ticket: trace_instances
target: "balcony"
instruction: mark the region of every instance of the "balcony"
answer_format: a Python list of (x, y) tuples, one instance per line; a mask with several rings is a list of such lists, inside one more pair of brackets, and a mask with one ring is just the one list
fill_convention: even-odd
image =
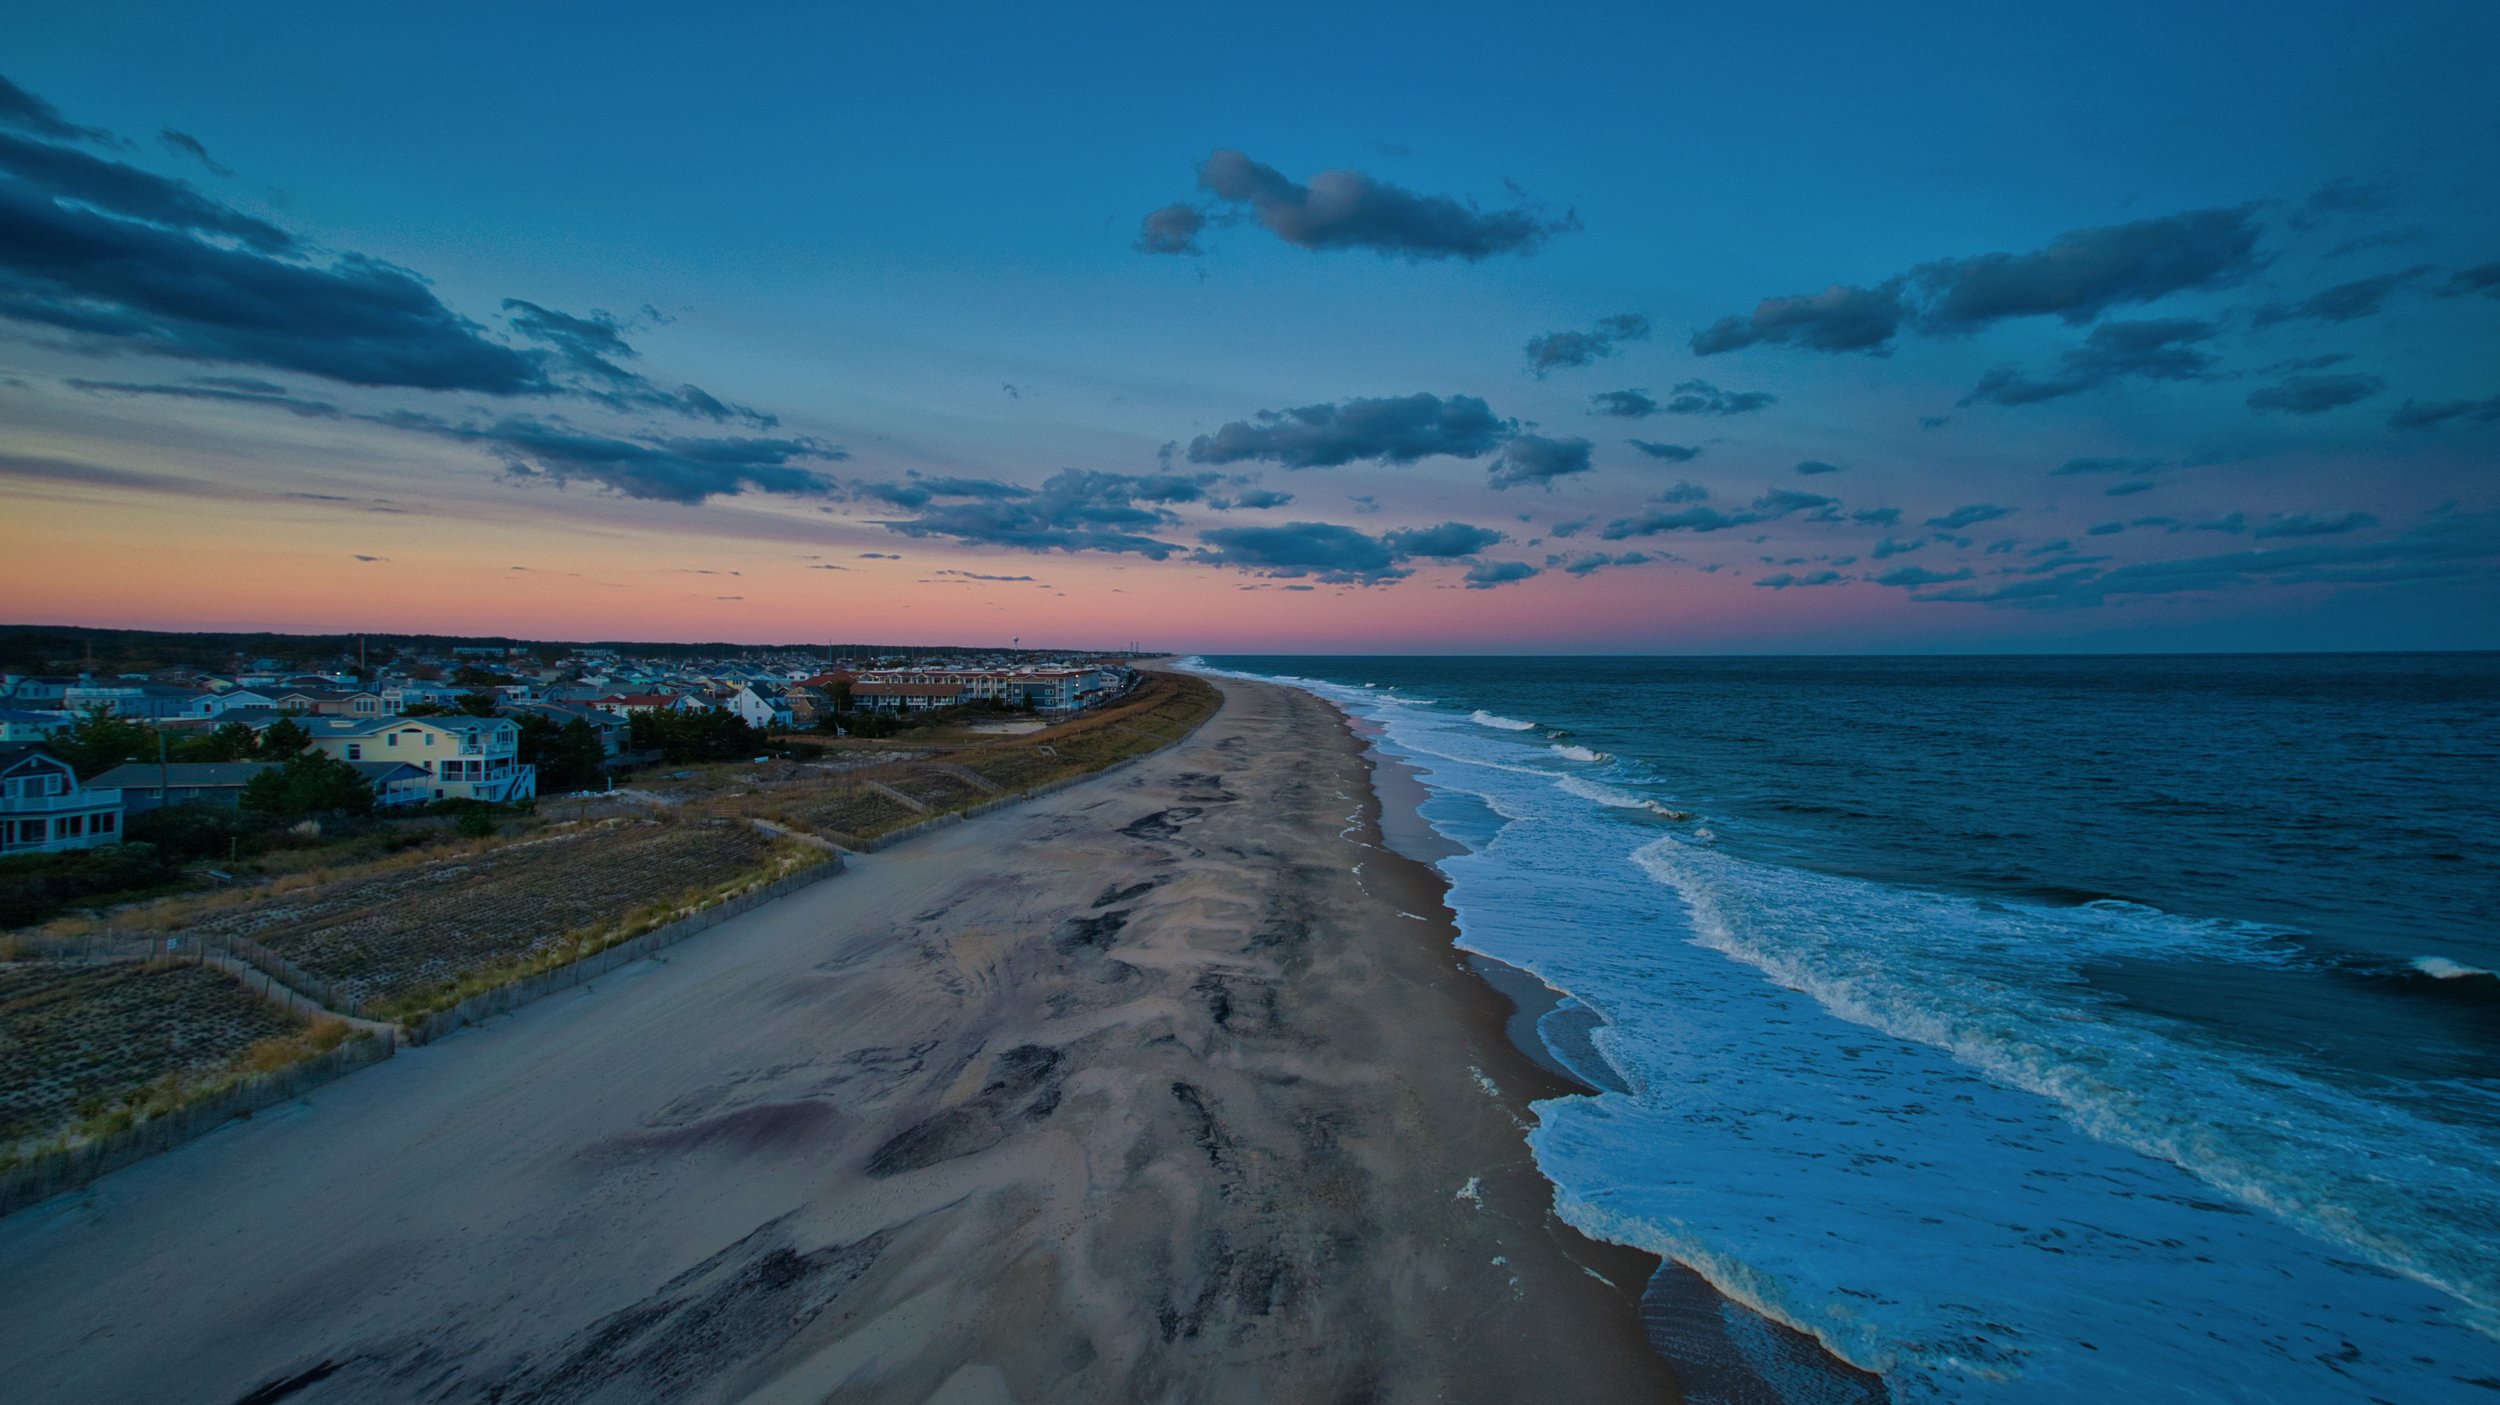
[(0, 797), (0, 814), (34, 816), (112, 808), (120, 806), (122, 792), (117, 789), (84, 790), (52, 795), (27, 795), (11, 794)]

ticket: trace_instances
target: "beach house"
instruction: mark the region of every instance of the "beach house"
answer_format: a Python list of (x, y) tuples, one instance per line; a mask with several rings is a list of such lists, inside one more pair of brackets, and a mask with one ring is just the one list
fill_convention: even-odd
[(414, 717), (374, 718), (311, 717), (298, 721), (311, 734), (311, 746), (345, 762), (395, 761), (417, 766), (427, 774), (425, 798), (512, 803), (536, 797), (536, 767), (517, 760), (519, 725), (509, 718), (456, 716)]
[(72, 766), (38, 743), (0, 745), (0, 854), (56, 852), (115, 844), (121, 841), (123, 803), (118, 789), (82, 786)]

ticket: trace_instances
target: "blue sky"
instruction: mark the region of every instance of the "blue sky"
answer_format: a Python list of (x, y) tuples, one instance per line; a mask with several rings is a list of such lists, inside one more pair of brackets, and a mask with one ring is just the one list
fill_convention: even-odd
[[(179, 182), (200, 206), (101, 209), (56, 159), (19, 153), (5, 176), (46, 220), (87, 218), (319, 271), (366, 259), (417, 274), (445, 321), (528, 382), (373, 370), (387, 349), (291, 323), (286, 347), (226, 330), (132, 333), (127, 289), (20, 256), (0, 273), (0, 492), (37, 546), (0, 585), (45, 616), (117, 623), (483, 627), (615, 635), (620, 591), (652, 629), (693, 637), (805, 638), (866, 612), (903, 634), (1150, 637), (1197, 647), (1767, 649), (2493, 647), (2500, 557), (2500, 107), (2488, 74), (2500, 31), (2492, 6), (1925, 7), (1913, 18), (1836, 5), (1534, 14), (1501, 7), (1272, 7), (1219, 16), (1168, 8), (782, 7), (695, 18), (677, 7), (245, 6), (27, 9), (0, 19), (0, 73), (31, 99), (14, 137)], [(218, 588), (176, 602), (64, 592), (62, 571), (131, 539)], [(487, 570), (548, 577), (548, 589), (434, 590)], [(673, 577), (733, 570), (741, 588), (707, 593)]]

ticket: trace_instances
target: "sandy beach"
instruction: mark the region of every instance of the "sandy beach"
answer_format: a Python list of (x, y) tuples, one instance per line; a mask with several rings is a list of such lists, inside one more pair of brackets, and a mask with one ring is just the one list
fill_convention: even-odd
[(665, 954), (370, 1070), (0, 1223), (0, 1376), (11, 1399), (47, 1402), (357, 1400), (1672, 1400), (1674, 1380), (1643, 1338), (1636, 1299), (1654, 1260), (1587, 1240), (1557, 1221), (1521, 1138), (1528, 1101), (1566, 1089), (1502, 1035), (1511, 1007), (1458, 959), (1435, 873), (1384, 844), (1367, 761), (1341, 716), (1308, 693), (1224, 679), (1225, 709), (1187, 741), (1100, 779), (899, 846)]

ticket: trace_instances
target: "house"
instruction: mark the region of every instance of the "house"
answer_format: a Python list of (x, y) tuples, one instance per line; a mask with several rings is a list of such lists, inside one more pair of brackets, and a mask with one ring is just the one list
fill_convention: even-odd
[(231, 712), (263, 709), (280, 710), (277, 698), (273, 694), (253, 689), (238, 687), (226, 690), (208, 693), (197, 699), (193, 716), (217, 718)]
[(81, 682), (65, 688), (62, 703), (65, 710), (80, 714), (98, 708), (119, 717), (148, 720), (196, 716), (202, 690), (159, 684), (118, 681), (110, 683)]
[(67, 730), (74, 725), (76, 719), (66, 712), (0, 708), (0, 744), (41, 741)]
[(505, 709), (508, 713), (540, 716), (561, 727), (575, 720), (583, 721), (599, 739), (605, 756), (614, 757), (624, 750), (630, 738), (630, 723), (626, 717), (584, 705), (542, 701), (515, 704)]
[(380, 693), (356, 690), (290, 689), (279, 692), (273, 701), (281, 711), (318, 716), (371, 718), (395, 715), (399, 708)]
[[(135, 815), (165, 806), (199, 804), (234, 810), (240, 807), (243, 790), (255, 776), (282, 763), (265, 761), (213, 763), (129, 763), (96, 776), (90, 785), (117, 787), (123, 796), (126, 814)], [(349, 761), (372, 789), (378, 809), (430, 801), (432, 778), (422, 767), (398, 761)]]
[(66, 710), (64, 701), (67, 690), (81, 682), (79, 678), (7, 674), (0, 674), (0, 697), (17, 706), (42, 710)]
[(346, 762), (400, 761), (420, 767), (428, 776), (426, 800), (460, 799), (509, 804), (536, 797), (536, 767), (517, 761), (519, 726), (510, 719), (457, 716), (402, 718), (348, 718), (316, 717), (298, 720), (311, 735), (311, 746)]
[(118, 789), (81, 785), (72, 766), (36, 742), (0, 745), (0, 854), (59, 852), (120, 843), (124, 803)]
[(955, 706), (965, 700), (965, 689), (960, 682), (861, 682), (852, 687), (852, 698), (855, 709), (876, 712), (913, 712)]
[(599, 709), (623, 717), (630, 717), (638, 713), (659, 711), (700, 712), (712, 710), (709, 705), (690, 695), (675, 695), (663, 693), (627, 693), (598, 698), (593, 705)]
[(727, 699), (726, 708), (739, 716), (751, 726), (768, 731), (789, 729), (793, 724), (793, 716), (784, 687), (768, 682), (749, 682), (739, 686)]

